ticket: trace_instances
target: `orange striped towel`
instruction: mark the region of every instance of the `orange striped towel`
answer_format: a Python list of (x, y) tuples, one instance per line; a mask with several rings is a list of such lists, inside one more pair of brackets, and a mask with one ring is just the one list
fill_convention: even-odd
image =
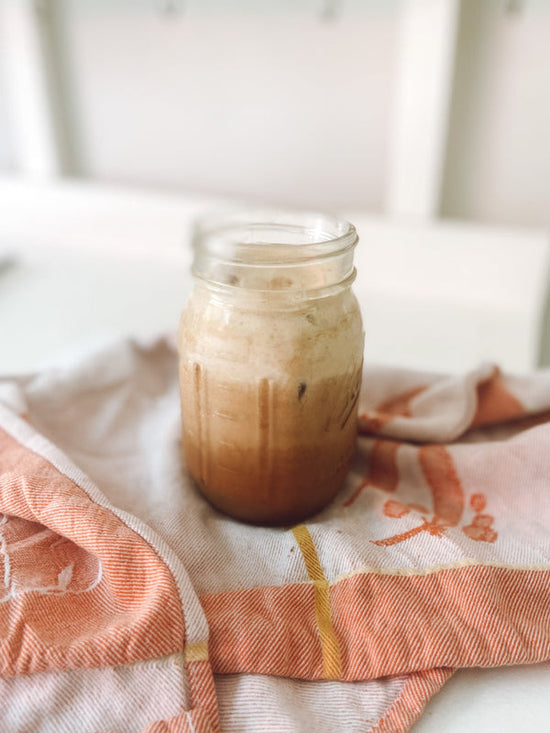
[(550, 374), (543, 372), (522, 378), (508, 377), (486, 365), (458, 379), (389, 369), (366, 369), (356, 460), (345, 487), (329, 508), (308, 522), (286, 530), (244, 526), (217, 513), (194, 489), (181, 462), (176, 353), (167, 339), (148, 344), (122, 343), (82, 364), (19, 379), (0, 380), (0, 640), (2, 731), (97, 733), (237, 731), (340, 731), (359, 733), (406, 730), (456, 667), (529, 663), (550, 659), (550, 503), (547, 498), (550, 469)]

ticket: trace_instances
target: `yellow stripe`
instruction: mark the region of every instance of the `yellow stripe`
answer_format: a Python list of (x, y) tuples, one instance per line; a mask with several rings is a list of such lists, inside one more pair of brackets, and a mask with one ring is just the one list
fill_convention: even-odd
[(309, 578), (314, 587), (315, 614), (321, 642), (323, 661), (323, 678), (328, 679), (341, 679), (341, 661), (339, 644), (332, 623), (329, 593), (329, 585), (323, 571), (312, 539), (308, 529), (305, 525), (299, 525), (291, 529), (301, 551)]
[(186, 646), (184, 652), (184, 657), (186, 662), (190, 662), (208, 660), (208, 643), (205, 641), (201, 641), (192, 643)]

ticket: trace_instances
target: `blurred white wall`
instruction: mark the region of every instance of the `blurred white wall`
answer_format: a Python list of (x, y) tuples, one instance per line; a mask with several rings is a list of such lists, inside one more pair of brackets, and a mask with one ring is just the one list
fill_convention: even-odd
[[(63, 141), (62, 171), (99, 180), (166, 187), (304, 207), (392, 211), (388, 204), (388, 166), (402, 40), (403, 9), (438, 3), (457, 7), (457, 46), (450, 63), (451, 91), (447, 129), (445, 110), (440, 204), (435, 214), (496, 224), (550, 227), (550, 0), (270, 0), (40, 0), (39, 6), (50, 10), (49, 33), (62, 93), (54, 101), (58, 138)], [(0, 169), (18, 164), (1, 77), (2, 47), (0, 43)], [(414, 83), (420, 111), (427, 99), (421, 72)], [(428, 53), (435, 42), (428, 25), (421, 40)], [(0, 5), (0, 35), (3, 9), (16, 2), (32, 6), (33, 0), (4, 0)]]
[(82, 139), (80, 167), (83, 173), (98, 179), (171, 185), (197, 191), (233, 195), (301, 206), (326, 207), (359, 206), (381, 209), (388, 120), (396, 45), (396, 2), (351, 2), (339, 22), (324, 22), (310, 2), (273, 8), (273, 3), (258, 3), (255, 12), (242, 13), (243, 2), (215, 3), (210, 10), (199, 2), (186, 2), (182, 15), (161, 16), (153, 3), (134, 12), (114, 1), (108, 8), (89, 7), (76, 0), (66, 2), (66, 33), (71, 61), (72, 83)]
[(7, 102), (8, 95), (6, 87), (6, 76), (5, 45), (1, 41), (5, 36), (5, 29), (3, 25), (3, 14), (0, 9), (0, 171), (7, 171), (11, 170), (14, 164), (13, 153), (13, 143), (11, 139), (11, 135), (9, 113)]
[(442, 209), (444, 215), (490, 223), (550, 227), (550, 2), (546, 0), (525, 0), (507, 3), (496, 0), (463, 0), (459, 32), (458, 51)]

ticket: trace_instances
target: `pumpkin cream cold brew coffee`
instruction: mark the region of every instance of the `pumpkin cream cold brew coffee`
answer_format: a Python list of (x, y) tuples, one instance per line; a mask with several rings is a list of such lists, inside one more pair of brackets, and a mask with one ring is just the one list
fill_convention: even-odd
[(259, 216), (207, 219), (197, 226), (194, 241), (194, 288), (182, 315), (179, 337), (183, 446), (188, 468), (203, 494), (218, 508), (237, 519), (260, 524), (290, 524), (301, 520), (325, 507), (344, 483), (354, 449), (363, 349), (363, 333), (359, 306), (350, 288), (355, 277), (352, 254), (358, 238), (352, 225), (321, 216)]

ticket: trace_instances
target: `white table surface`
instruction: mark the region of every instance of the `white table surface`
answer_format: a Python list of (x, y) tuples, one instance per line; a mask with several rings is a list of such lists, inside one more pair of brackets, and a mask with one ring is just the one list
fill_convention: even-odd
[[(121, 333), (173, 328), (189, 286), (189, 230), (192, 216), (201, 210), (228, 205), (227, 201), (197, 196), (151, 193), (71, 182), (48, 186), (0, 177), (0, 252), (12, 252), (17, 261), (15, 267), (0, 273), (0, 339), (11, 347), (0, 350), (0, 371), (36, 368), (56, 355), (59, 347), (79, 348), (89, 342)], [(355, 253), (358, 275), (354, 288), (362, 306), (366, 335), (366, 360), (445, 372), (461, 372), (485, 361), (496, 362), (507, 371), (522, 372), (537, 366), (543, 335), (543, 318), (547, 300), (550, 248), (547, 234), (520, 230), (503, 230), (449, 222), (433, 226), (391, 221), (361, 212), (343, 212), (357, 225), (360, 241)], [(64, 299), (71, 297), (71, 309), (67, 310)]]
[[(195, 196), (178, 197), (68, 184), (51, 189), (7, 179), (0, 181), (0, 253), (12, 253), (13, 263), (0, 268), (0, 374), (35, 370), (78, 357), (108, 341), (130, 333), (143, 336), (174, 329), (189, 286), (190, 251), (184, 246), (191, 213), (217, 205), (218, 201)], [(520, 667), (458, 671), (429, 704), (414, 729), (415, 733), (482, 731), (486, 733), (550, 730), (550, 664)], [(500, 280), (494, 284), (477, 314), (498, 330), (503, 307), (518, 320), (538, 317), (545, 294), (545, 284), (548, 244), (543, 236), (520, 233), (499, 237), (497, 233), (457, 227), (435, 229), (419, 246), (427, 256), (424, 262), (434, 266), (434, 241), (464, 237), (466, 257), (474, 257), (480, 241), (489, 242), (485, 264), (490, 268), (494, 242), (503, 240), (504, 260)], [(415, 366), (438, 369), (447, 367), (446, 344), (438, 350), (411, 346), (398, 330), (399, 317), (392, 321), (391, 308), (386, 315), (380, 303), (389, 302), (392, 289), (409, 286), (391, 261), (406, 229), (356, 214), (365, 232), (376, 233), (378, 241), (389, 240), (390, 254), (373, 255), (374, 243), (359, 257), (358, 268), (371, 269), (377, 262), (381, 275), (358, 283), (362, 305), (368, 297), (378, 319), (388, 319), (370, 341), (376, 361), (390, 361)], [(526, 369), (536, 361), (536, 325), (523, 341), (499, 349), (499, 338), (491, 346), (486, 356)], [(453, 284), (430, 291), (416, 314), (438, 302), (440, 323), (446, 324), (445, 306), (460, 326), (462, 276), (459, 272)], [(467, 325), (458, 341), (464, 351), (453, 355), (451, 365), (460, 370), (484, 355), (482, 341), (471, 342)], [(525, 268), (515, 264), (517, 247), (531, 246), (534, 260)], [(455, 269), (468, 273), (454, 249)], [(473, 301), (482, 292), (469, 277)], [(419, 302), (419, 292), (409, 292), (409, 302)], [(517, 287), (510, 295), (507, 280), (514, 278)]]

